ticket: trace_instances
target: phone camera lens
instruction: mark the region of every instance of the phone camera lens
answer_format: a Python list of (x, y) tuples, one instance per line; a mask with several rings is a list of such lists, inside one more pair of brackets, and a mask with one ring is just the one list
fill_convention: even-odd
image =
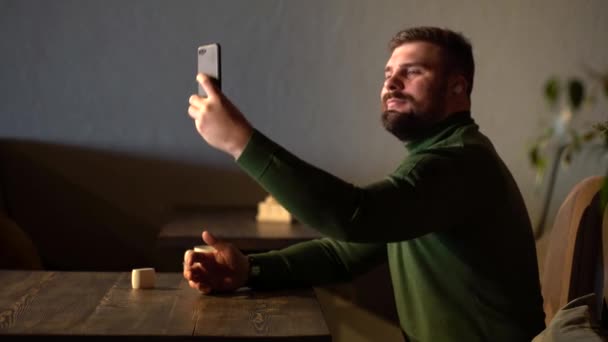
[(200, 49), (199, 51), (199, 55), (204, 55), (206, 53), (206, 49)]

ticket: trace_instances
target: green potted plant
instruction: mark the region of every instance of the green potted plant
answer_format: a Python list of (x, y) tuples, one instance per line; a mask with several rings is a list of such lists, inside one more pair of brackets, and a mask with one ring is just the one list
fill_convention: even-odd
[[(600, 146), (604, 152), (608, 152), (608, 117), (594, 122), (589, 126), (580, 128), (574, 127), (573, 123), (581, 119), (594, 107), (601, 103), (601, 97), (608, 101), (608, 72), (600, 72), (587, 68), (587, 78), (573, 77), (566, 79), (561, 79), (555, 76), (547, 79), (544, 85), (543, 94), (548, 105), (554, 115), (549, 126), (544, 128), (543, 133), (534, 139), (528, 149), (528, 158), (531, 165), (536, 171), (536, 185), (546, 184), (547, 188), (543, 201), (540, 217), (535, 229), (535, 238), (539, 238), (544, 234), (550, 201), (552, 197), (558, 170), (561, 164), (568, 165), (572, 162), (575, 154), (588, 145)], [(602, 186), (600, 203), (602, 213), (608, 201), (608, 180)]]

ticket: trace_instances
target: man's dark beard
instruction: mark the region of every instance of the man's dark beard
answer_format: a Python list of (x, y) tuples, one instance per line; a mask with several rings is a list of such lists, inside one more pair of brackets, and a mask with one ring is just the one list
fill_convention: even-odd
[[(400, 112), (393, 110), (387, 110), (382, 113), (381, 118), (384, 128), (402, 141), (408, 141), (423, 133), (438, 122), (443, 114), (444, 109), (443, 104), (447, 87), (444, 85), (435, 91), (433, 95), (433, 101), (436, 105), (427, 112), (424, 113), (413, 110), (409, 112)], [(398, 94), (386, 94), (382, 100), (385, 104), (387, 99), (393, 97), (409, 101), (413, 103), (414, 99), (409, 96), (396, 93)]]
[(426, 114), (421, 115), (420, 113), (405, 113), (392, 110), (388, 110), (382, 113), (382, 122), (386, 130), (388, 131), (402, 141), (409, 141), (422, 131), (426, 130), (431, 124), (430, 124), (420, 117), (422, 116), (426, 116)]

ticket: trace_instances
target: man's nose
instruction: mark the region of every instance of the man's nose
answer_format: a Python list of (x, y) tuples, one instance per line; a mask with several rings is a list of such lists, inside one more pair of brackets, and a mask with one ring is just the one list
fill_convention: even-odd
[(393, 91), (403, 89), (403, 84), (399, 78), (394, 76), (387, 78), (385, 82), (385, 88), (390, 91)]

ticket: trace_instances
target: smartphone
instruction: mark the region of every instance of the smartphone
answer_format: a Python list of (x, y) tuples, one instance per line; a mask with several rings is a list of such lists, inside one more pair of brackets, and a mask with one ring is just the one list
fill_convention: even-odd
[[(221, 90), (221, 63), (220, 46), (217, 42), (200, 46), (197, 48), (198, 63), (198, 73), (202, 73), (211, 77), (217, 88)], [(200, 96), (207, 97), (207, 95), (199, 83), (198, 88), (198, 92)]]

